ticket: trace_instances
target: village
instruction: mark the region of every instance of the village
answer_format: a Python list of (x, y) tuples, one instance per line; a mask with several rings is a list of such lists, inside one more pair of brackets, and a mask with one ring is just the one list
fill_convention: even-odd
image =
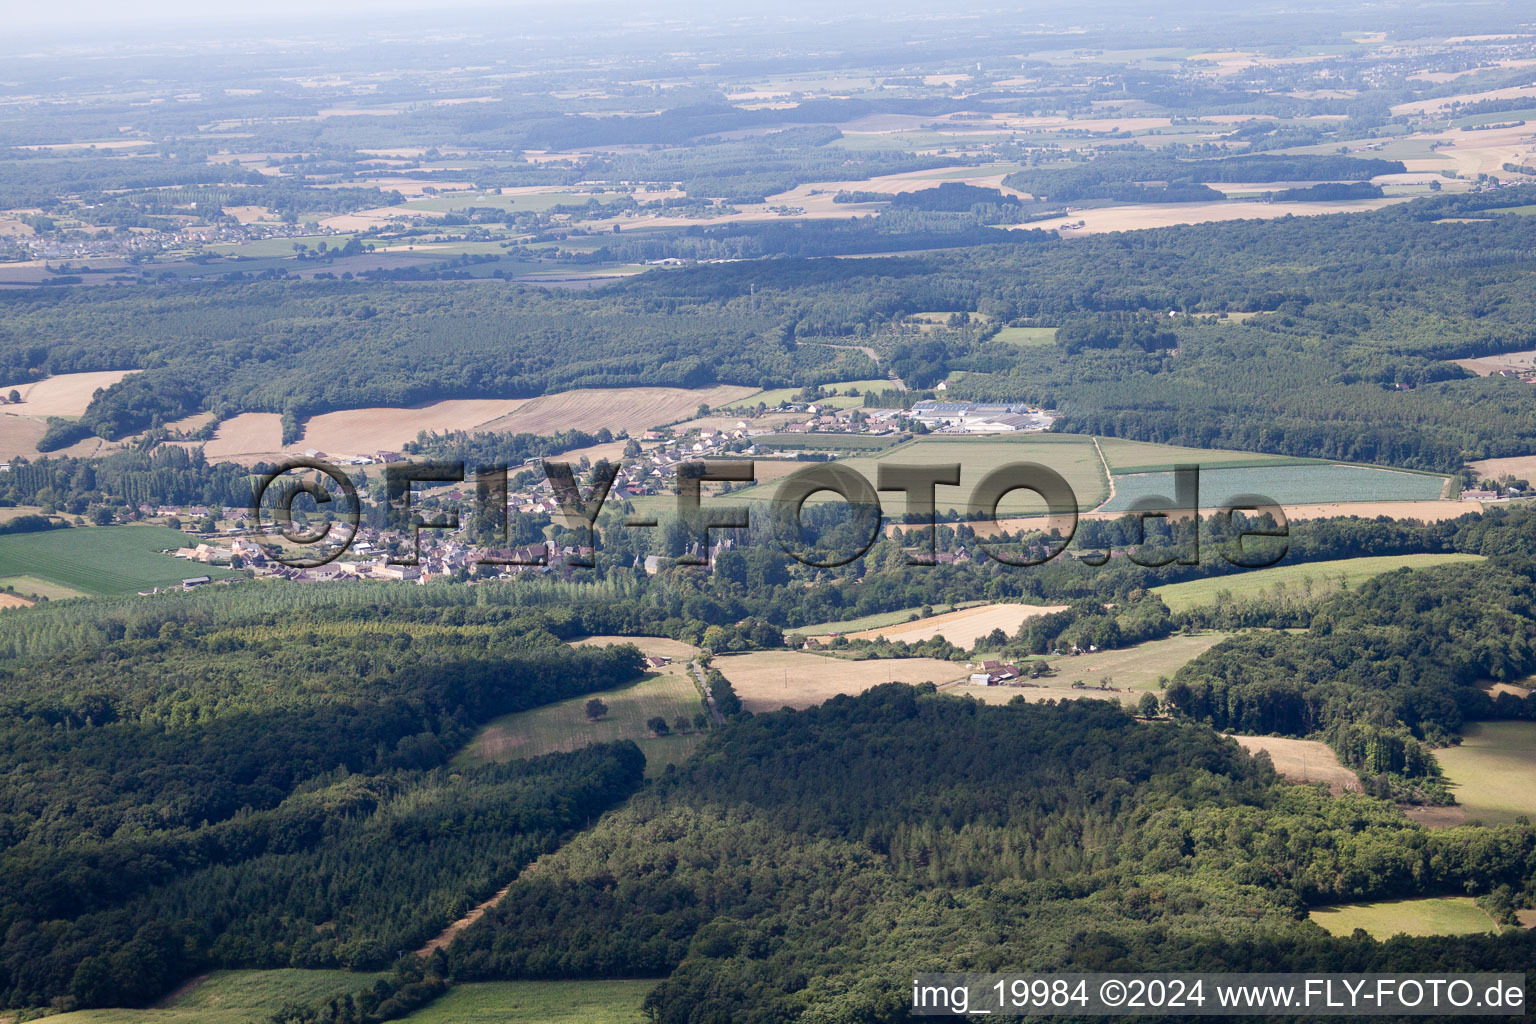
[[(256, 576), (308, 582), (331, 582), (368, 579), (423, 583), (445, 578), (466, 582), (515, 576), (526, 573), (567, 575), (591, 561), (592, 547), (558, 542), (549, 536), (563, 519), (553, 488), (539, 467), (541, 459), (531, 458), (521, 467), (509, 467), (508, 517), (531, 517), (544, 528), (546, 539), (509, 547), (477, 545), (467, 540), (464, 515), (456, 527), (441, 529), (426, 526), (412, 534), (362, 524), (343, 555), (325, 564), (305, 568), (287, 564), (277, 539), (264, 534), (248, 509), (217, 510), (202, 506), (140, 506), (142, 516), (197, 526), (201, 541), (169, 553), (191, 562), (248, 570)], [(810, 449), (779, 451), (773, 437), (787, 435), (840, 435), (889, 436), (894, 443), (913, 433), (980, 434), (1046, 430), (1054, 419), (1050, 413), (1020, 404), (986, 404), (924, 400), (907, 409), (883, 408), (836, 409), (813, 402), (785, 403), (775, 413), (776, 427), (762, 426), (751, 413), (725, 427), (647, 429), (639, 438), (618, 437), (625, 450), (608, 495), (609, 504), (673, 495), (678, 465), (685, 462), (724, 457), (776, 462), (819, 463), (832, 455)], [(305, 448), (292, 454), (342, 467), (362, 468), (402, 463), (410, 457), (393, 449), (345, 455)], [(423, 489), (418, 495), (422, 515), (451, 512), (474, 500), (474, 482)], [(651, 554), (637, 559), (634, 567), (655, 576), (670, 559)], [(215, 582), (203, 573), (182, 579), (182, 589)], [(577, 464), (578, 478), (590, 478), (593, 462), (584, 454)], [(726, 537), (713, 542), (710, 555), (734, 544)], [(941, 554), (946, 563), (967, 557), (963, 552)], [(703, 560), (707, 553), (693, 549), (687, 555)]]

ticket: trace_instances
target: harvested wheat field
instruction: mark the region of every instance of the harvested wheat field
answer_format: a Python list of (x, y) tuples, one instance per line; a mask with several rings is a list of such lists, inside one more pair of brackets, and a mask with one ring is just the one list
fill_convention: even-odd
[(717, 657), (713, 664), (730, 682), (746, 709), (755, 712), (773, 711), (785, 706), (803, 708), (817, 705), (839, 694), (856, 695), (874, 686), (890, 682), (943, 684), (964, 676), (964, 665), (930, 658), (894, 659), (855, 661), (796, 651), (773, 651)]
[(308, 419), (296, 448), (321, 450), (331, 455), (351, 455), (368, 454), (381, 449), (398, 449), (423, 431), (444, 433), (459, 430), (489, 429), (482, 425), (512, 413), (528, 400), (512, 399), (472, 399), (442, 401), (411, 407), (374, 407), (324, 413)]
[(1301, 783), (1326, 782), (1334, 796), (1346, 791), (1360, 792), (1361, 786), (1355, 773), (1340, 763), (1334, 751), (1323, 742), (1271, 736), (1248, 736), (1232, 735), (1234, 739), (1251, 755), (1263, 750), (1269, 754), (1277, 772), (1286, 779)]
[(282, 428), (280, 415), (273, 413), (244, 413), (221, 422), (215, 430), (214, 437), (203, 445), (205, 456), (209, 461), (253, 461), (262, 457), (272, 457), (281, 451)]
[[(1257, 203), (1238, 200), (1159, 204), (1136, 204), (1079, 210), (1060, 218), (1029, 222), (1027, 229), (1056, 230), (1065, 238), (1101, 233), (1245, 219), (1274, 219), (1287, 216), (1312, 216), (1336, 213), (1370, 211), (1403, 201), (1408, 197), (1345, 201), (1305, 201), (1274, 203)], [(1082, 222), (1082, 227), (1067, 227)]]
[(979, 639), (1000, 628), (1011, 637), (1026, 620), (1040, 615), (1065, 610), (1063, 605), (1042, 606), (1022, 604), (990, 604), (955, 611), (915, 621), (870, 629), (847, 635), (855, 639), (874, 639), (882, 636), (891, 641), (919, 642), (941, 635), (958, 646), (969, 648)]
[(967, 684), (947, 689), (943, 692), (975, 698), (987, 704), (1006, 704), (1018, 696), (1031, 703), (1053, 701), (1093, 699), (1115, 701), (1128, 708), (1134, 708), (1141, 695), (1137, 692), (1123, 689), (1100, 689), (1096, 687), (1074, 688), (1057, 680), (1049, 683), (1029, 682), (1016, 685), (976, 686)]
[(42, 419), (6, 412), (0, 414), (0, 458), (10, 458), (18, 456), (33, 457), (38, 454), (36, 446), (46, 432), (46, 422)]
[(1536, 481), (1536, 455), (1485, 459), (1468, 463), (1482, 478), (1496, 478), (1508, 475), (1521, 479)]
[(54, 416), (77, 417), (83, 415), (95, 392), (114, 384), (134, 370), (113, 370), (56, 375), (33, 383), (0, 386), (0, 395), (7, 395), (13, 390), (20, 392), (21, 404), (8, 406), (8, 410), (24, 415), (41, 417)]
[(1426, 523), (1439, 522), (1470, 514), (1481, 514), (1485, 503), (1467, 500), (1421, 500), (1416, 501), (1340, 502), (1284, 506), (1284, 512), (1289, 520), (1295, 521), (1355, 516), (1368, 519), (1384, 516), (1397, 520), (1418, 520)]
[(22, 607), (31, 607), (35, 602), (30, 599), (17, 594), (0, 592), (0, 610)]
[(726, 385), (708, 388), (690, 389), (664, 387), (646, 387), (571, 391), (525, 400), (500, 418), (478, 424), (477, 429), (510, 432), (528, 432), (545, 435), (572, 429), (594, 431), (601, 429), (639, 431), (683, 420), (694, 416), (700, 403), (713, 407), (734, 402), (755, 393), (756, 389)]
[(665, 637), (641, 636), (595, 635), (571, 642), (572, 647), (602, 647), (621, 644), (633, 644), (644, 656), (665, 657), (680, 661), (694, 657), (698, 653), (696, 648), (684, 642)]

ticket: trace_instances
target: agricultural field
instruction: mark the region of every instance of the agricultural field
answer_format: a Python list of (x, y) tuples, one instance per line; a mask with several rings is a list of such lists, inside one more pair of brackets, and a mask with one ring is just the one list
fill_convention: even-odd
[(406, 1024), (641, 1024), (646, 1019), (641, 1008), (646, 995), (657, 985), (655, 980), (605, 980), (489, 982), (460, 984), (432, 1003), (401, 1020)]
[(1435, 755), (1466, 818), (1490, 824), (1510, 824), (1522, 815), (1536, 820), (1536, 722), (1483, 722), (1467, 724), (1461, 729), (1461, 744), (1436, 750)]
[(1203, 476), (1205, 469), (1266, 466), (1327, 465), (1321, 461), (1261, 453), (1218, 449), (1201, 449), (1130, 440), (1113, 437), (1097, 437), (1097, 442), (1111, 473), (1115, 475), (1118, 490), (1122, 475), (1170, 471), (1177, 464), (1192, 464), (1201, 466)]
[[(798, 628), (787, 632), (799, 636), (826, 636), (837, 633), (847, 633), (909, 622), (919, 617), (922, 610), (921, 606), (886, 612), (881, 612), (845, 620), (823, 623)], [(984, 602), (973, 601), (954, 604), (944, 604), (933, 606), (932, 611), (938, 615), (976, 606)]]
[(966, 672), (963, 664), (928, 658), (887, 659), (857, 661), (797, 651), (767, 651), (717, 657), (713, 664), (730, 682), (746, 709), (755, 713), (773, 711), (785, 706), (799, 708), (814, 706), (840, 694), (856, 695), (874, 686), (890, 682), (942, 684), (962, 678)]
[(993, 340), (1023, 348), (1045, 347), (1054, 344), (1057, 327), (1004, 327), (994, 336)]
[[(1085, 510), (1099, 504), (1107, 494), (1103, 465), (1089, 437), (1078, 435), (1033, 434), (1028, 436), (972, 438), (948, 436), (920, 437), (885, 450), (877, 456), (857, 455), (838, 461), (861, 474), (873, 485), (877, 478), (877, 463), (886, 460), (901, 464), (960, 464), (961, 484), (957, 487), (939, 486), (935, 502), (940, 511), (968, 511), (970, 489), (995, 468), (1017, 462), (1038, 462), (1060, 473), (1076, 493), (1080, 509)], [(1023, 515), (1044, 510), (1043, 502), (1030, 492), (1018, 491), (1006, 496), (999, 509), (1002, 514)], [(773, 499), (774, 489), (756, 486), (732, 493), (732, 499), (765, 501)], [(887, 515), (896, 516), (905, 511), (902, 496), (891, 492), (881, 497)], [(812, 497), (811, 502), (840, 501), (835, 495), (823, 494)]]
[(527, 432), (546, 435), (572, 429), (594, 432), (600, 429), (639, 431), (693, 417), (701, 403), (712, 408), (738, 401), (753, 392), (750, 388), (731, 385), (718, 385), (706, 388), (644, 387), (571, 391), (526, 400), (505, 416), (475, 425), (476, 429), (510, 432)]
[(1363, 929), (1374, 938), (1383, 940), (1402, 934), (1413, 936), (1464, 935), (1498, 932), (1499, 928), (1471, 897), (1455, 897), (1415, 899), (1314, 908), (1308, 918), (1333, 935), (1347, 937), (1357, 928)]
[(1066, 605), (987, 604), (949, 612), (914, 621), (879, 626), (848, 634), (852, 639), (874, 639), (882, 637), (892, 641), (920, 642), (941, 635), (957, 646), (968, 648), (997, 628), (1011, 637), (1025, 621), (1034, 617), (1066, 609)]
[(1312, 562), (1243, 571), (1234, 574), (1160, 586), (1153, 589), (1174, 612), (1223, 601), (1275, 596), (1297, 599), (1312, 595), (1320, 596), (1380, 574), (1402, 568), (1417, 569), (1439, 565), (1483, 561), (1482, 556), (1466, 554), (1408, 554)]
[[(1204, 469), (1199, 473), (1199, 496), (1201, 508), (1218, 508), (1231, 498), (1246, 494), (1265, 495), (1280, 505), (1354, 501), (1433, 500), (1440, 497), (1447, 479), (1439, 475), (1338, 464), (1295, 464)], [(1175, 482), (1170, 472), (1115, 474), (1115, 497), (1103, 506), (1104, 511), (1126, 510), (1139, 498), (1158, 495), (1173, 499)]]
[(63, 374), (48, 377), (31, 383), (0, 385), (0, 396), (8, 396), (12, 390), (19, 391), (21, 403), (6, 406), (8, 412), (29, 416), (44, 417), (50, 416), (77, 417), (84, 413), (95, 392), (116, 383), (133, 371), (127, 370), (114, 370)]
[(1358, 776), (1339, 762), (1337, 755), (1328, 745), (1320, 741), (1271, 736), (1254, 736), (1232, 735), (1234, 739), (1251, 755), (1262, 751), (1268, 753), (1277, 772), (1284, 778), (1300, 783), (1326, 782), (1334, 795), (1347, 791), (1359, 792), (1361, 788)]
[[(671, 723), (680, 716), (692, 719), (703, 710), (700, 694), (688, 671), (687, 661), (695, 652), (690, 646), (663, 638), (592, 637), (577, 644), (602, 646), (608, 643), (635, 643), (645, 654), (671, 657), (675, 661), (632, 684), (501, 717), (486, 725), (455, 759), (456, 764), (476, 764), (520, 759), (558, 751), (569, 751), (596, 743), (628, 739), (635, 740), (647, 756), (647, 775), (658, 774), (667, 764), (685, 760), (703, 737), (696, 731), (657, 737), (645, 723), (657, 715)], [(584, 705), (595, 696), (607, 704), (608, 712), (596, 722), (587, 718)]]
[[(1028, 700), (1097, 698), (1116, 699), (1132, 707), (1144, 692), (1159, 692), (1162, 680), (1227, 637), (1228, 633), (1211, 631), (1194, 634), (1180, 634), (1130, 647), (1071, 656), (1044, 658), (1056, 674), (1033, 681), (1036, 685), (1027, 687), (957, 685), (944, 692), (969, 694), (990, 703), (1004, 703), (1020, 694)], [(1081, 680), (1085, 688), (1076, 690), (1071, 684)]]
[(193, 979), (151, 1008), (82, 1010), (49, 1018), (59, 1024), (245, 1024), (268, 1019), (288, 1003), (305, 1004), (319, 1003), (364, 989), (384, 975), (333, 970), (278, 969), (274, 970), (218, 971)]
[(90, 595), (128, 594), (154, 587), (174, 586), (187, 577), (207, 575), (215, 579), (234, 578), (243, 575), (227, 569), (176, 559), (160, 551), (187, 546), (188, 535), (162, 527), (139, 525), (64, 529), (0, 537), (0, 582), (9, 582), (11, 577), (32, 577)]

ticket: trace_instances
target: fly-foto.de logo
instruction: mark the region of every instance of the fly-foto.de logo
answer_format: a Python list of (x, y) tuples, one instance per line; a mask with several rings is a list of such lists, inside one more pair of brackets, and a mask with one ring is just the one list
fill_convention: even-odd
[[(1066, 551), (1078, 531), (1080, 507), (1075, 491), (1062, 475), (1045, 464), (1022, 461), (995, 467), (971, 480), (962, 464), (877, 464), (874, 481), (856, 469), (833, 462), (813, 463), (773, 483), (768, 501), (728, 504), (723, 496), (705, 500), (704, 484), (756, 485), (757, 462), (712, 460), (679, 463), (671, 511), (690, 551), (709, 551), (712, 531), (735, 530), (765, 536), (791, 559), (816, 568), (840, 567), (865, 556), (889, 521), (881, 497), (902, 496), (902, 528), (923, 534), (907, 552), (908, 565), (936, 565), (939, 488), (946, 489), (946, 506), (960, 513), (959, 522), (995, 522), (1008, 499), (1022, 493), (1036, 499), (1019, 528), (1028, 539), (975, 543), (984, 556), (1007, 566), (1026, 567), (1047, 563)], [(416, 565), (421, 529), (459, 529), (470, 511), (499, 536), (471, 561), (493, 565), (547, 565), (547, 554), (523, 557), (511, 551), (515, 515), (509, 504), (509, 468), (505, 465), (478, 466), (471, 474), (463, 462), (417, 461), (385, 466), (383, 530), (405, 539), (405, 553), (389, 557), (393, 565)], [(263, 474), (254, 490), (252, 514), (262, 534), (283, 541), (272, 557), (296, 568), (316, 567), (343, 557), (356, 541), (364, 509), (359, 489), (341, 468), (313, 458), (294, 458)], [(1178, 465), (1171, 474), (1174, 495), (1145, 495), (1114, 516), (1130, 518), (1144, 541), (1147, 519), (1194, 522), (1194, 534), (1181, 551), (1142, 552), (1134, 544), (1124, 553), (1139, 565), (1198, 564), (1201, 514), (1220, 522), (1223, 538), (1220, 556), (1234, 566), (1260, 569), (1283, 559), (1290, 530), (1282, 507), (1259, 493), (1226, 496), (1217, 504), (1201, 504), (1199, 465)], [(598, 518), (608, 503), (621, 464), (598, 462), (584, 481), (573, 464), (545, 460), (540, 465), (550, 495), (548, 514), (581, 537), (567, 565), (594, 567)], [(805, 505), (820, 495), (847, 506), (847, 522), (832, 545), (808, 534)], [(428, 519), (416, 502), (418, 485), (441, 486), (474, 483), (474, 496)], [(663, 522), (658, 514), (636, 514), (617, 520), (623, 529), (656, 530)], [(682, 555), (675, 564), (707, 565), (707, 555)], [(1100, 565), (1110, 554), (1078, 553), (1079, 559)], [(1248, 543), (1253, 538), (1270, 538), (1260, 546)]]

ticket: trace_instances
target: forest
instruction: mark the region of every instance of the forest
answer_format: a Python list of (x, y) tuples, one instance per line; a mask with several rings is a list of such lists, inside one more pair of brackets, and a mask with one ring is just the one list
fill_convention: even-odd
[[(858, 340), (897, 361), (900, 319), (929, 309), (971, 312), (992, 322), (1067, 326), (1058, 346), (1025, 349), (989, 341), (986, 330), (924, 361), (928, 380), (963, 371), (954, 396), (1031, 402), (1058, 410), (1057, 429), (1199, 446), (1227, 447), (1450, 471), (1473, 459), (1518, 454), (1519, 438), (1536, 433), (1536, 398), (1518, 380), (1476, 376), (1448, 360), (1530, 349), (1532, 218), (1495, 213), (1532, 200), (1529, 188), (1424, 199), (1372, 213), (1191, 226), (1060, 241), (1038, 232), (966, 227), (1010, 236), (1009, 242), (876, 261), (776, 258), (649, 274), (605, 288), (573, 293), (451, 282), (284, 281), (153, 285), (129, 289), (19, 291), (1, 295), (0, 366), (13, 381), (82, 370), (141, 369), (96, 398), (80, 421), (58, 421), (42, 444), (48, 450), (93, 434), (115, 439), (205, 409), (222, 418), (249, 410), (282, 413), (290, 441), (308, 416), (341, 408), (402, 405), (447, 398), (531, 396), (584, 387), (735, 384), (796, 387), (879, 375), (866, 355), (816, 342)], [(830, 226), (778, 224), (684, 233), (685, 244), (795, 248), (793, 240), (856, 238), (867, 219)], [(1156, 313), (1167, 321), (1147, 338), (1104, 331), (1124, 316), (1137, 323)], [(914, 210), (917, 245), (932, 241), (923, 219), (973, 215)], [(1241, 324), (1219, 320), (1224, 312), (1263, 312)], [(1471, 224), (1436, 222), (1492, 212)]]

